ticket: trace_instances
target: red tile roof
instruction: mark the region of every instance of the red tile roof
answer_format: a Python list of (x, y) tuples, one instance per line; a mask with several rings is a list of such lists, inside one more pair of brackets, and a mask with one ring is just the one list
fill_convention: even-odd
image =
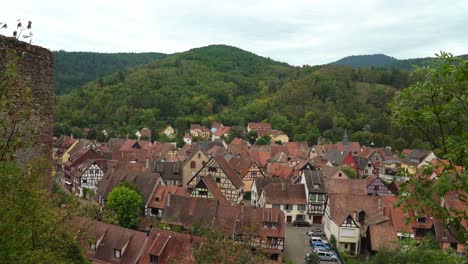
[(363, 179), (350, 179), (346, 178), (342, 179), (336, 178), (328, 179), (327, 177), (326, 182), (326, 188), (328, 193), (331, 194), (346, 194), (363, 195), (367, 195), (367, 190), (366, 181)]
[(226, 175), (234, 185), (236, 188), (240, 188), (243, 187), (243, 183), (241, 179), (237, 173), (235, 171), (229, 164), (225, 159), (224, 157), (220, 156), (216, 156), (212, 158), (214, 158), (220, 167), (224, 172)]
[(292, 205), (297, 204), (307, 204), (306, 197), (305, 188), (303, 184), (295, 184), (289, 183), (291, 184), (279, 183), (271, 183), (266, 186), (263, 189), (264, 194), (265, 198), (267, 204), (288, 204)]
[(150, 264), (150, 255), (157, 256), (159, 263), (163, 264), (170, 263), (196, 264), (196, 260), (193, 256), (193, 245), (202, 243), (203, 239), (199, 237), (195, 237), (190, 235), (176, 232), (158, 229), (152, 229), (150, 234), (143, 254), (140, 261), (141, 264)]
[[(147, 238), (146, 233), (109, 224), (88, 219), (81, 217), (75, 217), (71, 220), (77, 224), (72, 226), (73, 230), (77, 232), (77, 239), (88, 257), (95, 263), (107, 263), (111, 264), (120, 263), (136, 263), (142, 252)], [(90, 250), (89, 243), (96, 243), (101, 237), (102, 239), (94, 251)], [(121, 250), (121, 259), (114, 258), (114, 250), (116, 249)]]
[(284, 165), (277, 163), (270, 163), (268, 167), (268, 172), (271, 177), (278, 177), (286, 179), (288, 179), (292, 177), (294, 173), (293, 168), (288, 165)]
[(188, 196), (187, 190), (186, 189), (182, 187), (174, 186), (158, 185), (155, 189), (148, 204), (148, 207), (153, 208), (163, 209), (165, 205), (167, 196), (170, 194), (173, 195), (184, 196)]
[(248, 128), (251, 130), (268, 130), (272, 129), (271, 123), (248, 123)]

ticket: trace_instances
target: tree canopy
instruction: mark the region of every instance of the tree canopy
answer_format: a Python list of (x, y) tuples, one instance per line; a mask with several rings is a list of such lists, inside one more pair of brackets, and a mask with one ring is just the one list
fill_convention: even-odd
[(115, 213), (118, 222), (121, 226), (129, 228), (134, 228), (138, 225), (140, 216), (142, 212), (141, 208), (143, 201), (140, 195), (138, 192), (124, 185), (121, 185), (114, 188), (109, 194), (106, 203), (107, 208)]
[[(426, 165), (424, 170), (420, 171), (415, 175), (411, 175), (410, 181), (404, 187), (403, 193), (410, 195), (400, 195), (400, 201), (407, 208), (415, 209), (421, 212), (429, 212), (454, 234), (461, 241), (468, 241), (467, 232), (461, 223), (467, 219), (465, 211), (440, 206), (444, 198), (450, 192), (456, 192), (461, 202), (467, 205), (468, 176), (466, 168), (468, 164), (467, 152), (468, 148), (468, 60), (454, 57), (447, 53), (441, 53), (429, 66), (416, 68), (414, 74), (421, 76), (422, 80), (398, 93), (391, 104), (393, 123), (402, 129), (413, 129), (419, 133), (425, 141), (429, 143), (439, 157), (447, 161), (437, 165), (431, 164)], [(428, 177), (434, 170), (440, 170), (437, 181), (432, 180)], [(465, 170), (458, 170), (455, 165), (463, 165)]]

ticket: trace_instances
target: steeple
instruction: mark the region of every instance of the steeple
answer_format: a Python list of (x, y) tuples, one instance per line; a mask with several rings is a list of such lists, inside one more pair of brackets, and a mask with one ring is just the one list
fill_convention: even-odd
[(343, 145), (348, 145), (348, 135), (346, 127), (345, 129), (343, 139)]

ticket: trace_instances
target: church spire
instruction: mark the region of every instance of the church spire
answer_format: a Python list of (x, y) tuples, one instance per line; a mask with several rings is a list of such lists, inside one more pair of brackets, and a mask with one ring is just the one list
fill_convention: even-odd
[(343, 145), (348, 145), (348, 135), (346, 127), (345, 129), (343, 139)]

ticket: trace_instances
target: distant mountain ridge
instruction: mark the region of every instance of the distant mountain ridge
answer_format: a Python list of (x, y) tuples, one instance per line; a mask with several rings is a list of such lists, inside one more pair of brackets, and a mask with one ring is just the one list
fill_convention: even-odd
[[(400, 69), (412, 69), (414, 65), (421, 66), (428, 65), (430, 61), (434, 59), (433, 57), (417, 58), (401, 60), (395, 58), (384, 54), (374, 54), (370, 55), (358, 55), (348, 56), (329, 64), (341, 65), (345, 65), (357, 68), (362, 67), (370, 68), (371, 67), (395, 68)], [(459, 57), (468, 58), (468, 54), (464, 55), (460, 55)]]

